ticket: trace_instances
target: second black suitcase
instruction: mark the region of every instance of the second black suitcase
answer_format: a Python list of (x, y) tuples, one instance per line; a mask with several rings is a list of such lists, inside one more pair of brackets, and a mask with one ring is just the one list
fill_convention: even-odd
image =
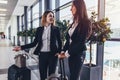
[(20, 68), (15, 65), (13, 65), (9, 67), (8, 70), (8, 80), (31, 80), (31, 71), (26, 67), (24, 67)]

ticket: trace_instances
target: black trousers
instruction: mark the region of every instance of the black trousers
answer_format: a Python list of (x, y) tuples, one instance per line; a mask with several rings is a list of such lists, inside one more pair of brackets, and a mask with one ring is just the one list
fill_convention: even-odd
[[(85, 51), (83, 51), (83, 52), (77, 55), (71, 56), (69, 58), (69, 64), (70, 76), (70, 80), (79, 80), (80, 72), (82, 66), (85, 58)], [(81, 54), (82, 54), (82, 55), (81, 56)]]
[(57, 64), (57, 62), (58, 58), (53, 54), (50, 52), (41, 52), (39, 56), (39, 68), (41, 80), (45, 80), (47, 77), (48, 76), (49, 76), (54, 73), (55, 73), (56, 68)]

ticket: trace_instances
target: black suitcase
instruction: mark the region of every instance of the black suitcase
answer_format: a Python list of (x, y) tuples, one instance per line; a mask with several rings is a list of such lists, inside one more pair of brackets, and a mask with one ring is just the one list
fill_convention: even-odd
[(64, 59), (62, 58), (59, 59), (60, 68), (60, 72), (61, 76), (60, 75), (60, 80), (68, 80), (66, 75), (65, 72), (65, 65), (64, 67), (65, 63), (64, 65)]
[(31, 71), (26, 67), (24, 67), (20, 68), (15, 65), (13, 65), (9, 67), (8, 70), (8, 80), (31, 80), (31, 76), (30, 78), (31, 74)]
[(26, 55), (24, 54), (19, 54), (15, 56), (15, 64), (14, 64), (8, 68), (8, 80), (31, 80), (31, 73), (30, 68), (29, 70), (26, 66)]
[(58, 76), (54, 74), (47, 79), (48, 80), (68, 80), (68, 79), (65, 73), (65, 69), (64, 62), (64, 58), (60, 58), (59, 61), (59, 63), (60, 67), (59, 65), (60, 71), (60, 76), (58, 78)]

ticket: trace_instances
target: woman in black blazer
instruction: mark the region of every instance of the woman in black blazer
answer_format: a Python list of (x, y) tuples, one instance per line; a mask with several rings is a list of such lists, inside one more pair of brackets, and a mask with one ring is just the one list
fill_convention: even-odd
[[(91, 24), (88, 18), (86, 8), (84, 1), (85, 0), (73, 0), (71, 8), (71, 10), (73, 17), (73, 22), (71, 26), (70, 26), (66, 35), (66, 42), (63, 48), (63, 51), (60, 53), (63, 54), (58, 56), (61, 58), (66, 57), (66, 54), (70, 55), (68, 59), (69, 61), (70, 76), (70, 80), (77, 80), (79, 79), (79, 75), (81, 68), (82, 65), (85, 57), (86, 45), (85, 43), (91, 32)], [(63, 57), (64, 52), (65, 54)]]
[(34, 54), (38, 55), (39, 57), (39, 67), (41, 80), (45, 80), (47, 77), (47, 72), (49, 76), (50, 75), (54, 73), (55, 73), (57, 62), (57, 58), (56, 54), (61, 52), (62, 43), (61, 41), (59, 28), (53, 25), (54, 23), (54, 13), (51, 11), (45, 11), (42, 17), (41, 24), (42, 22), (42, 27), (38, 27), (36, 33), (34, 41), (32, 43), (20, 46), (15, 47), (13, 50), (16, 51), (23, 50), (29, 48), (35, 47), (37, 44), (36, 50), (35, 48)]

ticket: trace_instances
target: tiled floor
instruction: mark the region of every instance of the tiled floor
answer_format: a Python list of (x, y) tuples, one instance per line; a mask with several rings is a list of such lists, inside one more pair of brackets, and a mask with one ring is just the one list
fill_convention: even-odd
[[(14, 57), (16, 57), (14, 56), (18, 54), (18, 52), (16, 52), (12, 51), (13, 47), (12, 45), (11, 47), (11, 42), (9, 40), (1, 39), (0, 40), (0, 80), (8, 80), (7, 77), (8, 68), (15, 63)], [(34, 63), (36, 62), (31, 62), (31, 65), (27, 68), (31, 69), (31, 80), (40, 80), (39, 71), (38, 70), (38, 66)], [(56, 73), (58, 73), (58, 68), (57, 66)], [(67, 69), (66, 73), (68, 71)], [(66, 61), (68, 60), (64, 60)], [(66, 63), (68, 62), (64, 62)], [(65, 65), (66, 67), (66, 64)]]
[[(7, 73), (9, 66), (10, 66), (15, 63), (14, 58), (14, 57), (17, 53), (12, 51), (13, 47), (10, 45), (10, 41), (9, 40), (1, 39), (0, 40), (0, 80), (8, 80), (7, 77)], [(31, 68), (31, 80), (40, 80), (39, 77), (39, 72), (37, 67), (33, 65), (34, 66), (29, 67)]]

